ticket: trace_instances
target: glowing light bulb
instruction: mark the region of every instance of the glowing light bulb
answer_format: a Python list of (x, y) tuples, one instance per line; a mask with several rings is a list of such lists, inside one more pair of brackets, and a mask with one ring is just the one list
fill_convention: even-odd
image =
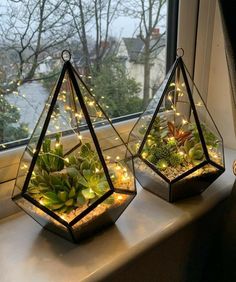
[(145, 153), (142, 153), (142, 157), (145, 159), (147, 157), (147, 153), (143, 152)]
[(123, 198), (120, 194), (117, 198), (118, 200), (122, 200)]
[(182, 123), (183, 125), (187, 124), (188, 121), (184, 119), (182, 119)]
[(90, 101), (88, 104), (89, 106), (93, 106), (94, 105), (94, 101)]

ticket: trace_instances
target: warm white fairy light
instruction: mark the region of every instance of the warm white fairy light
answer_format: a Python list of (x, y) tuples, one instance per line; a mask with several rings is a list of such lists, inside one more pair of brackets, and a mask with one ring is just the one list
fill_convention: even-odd
[(127, 174), (129, 173), (124, 173), (124, 175), (122, 177), (122, 181), (126, 181), (130, 179), (129, 175)]
[(169, 85), (171, 86), (175, 86), (175, 83), (174, 82)]
[(82, 138), (82, 135), (78, 135), (78, 139), (81, 140), (82, 140), (83, 136)]
[(95, 172), (98, 173), (101, 171), (97, 168), (95, 168)]
[(60, 143), (56, 143), (55, 146), (57, 149), (60, 145)]
[(116, 156), (116, 159), (117, 161), (120, 160), (120, 156)]
[(144, 153), (143, 151), (142, 156), (144, 159), (147, 157), (147, 153), (145, 152)]
[(184, 125), (188, 123), (189, 122), (185, 119), (182, 119), (182, 124)]
[(119, 200), (122, 200), (123, 199), (122, 195), (120, 195), (116, 198)]
[(92, 101), (88, 102), (89, 107), (90, 106), (93, 106), (94, 105), (94, 101)]
[(64, 159), (68, 164), (69, 162), (69, 158), (64, 158)]

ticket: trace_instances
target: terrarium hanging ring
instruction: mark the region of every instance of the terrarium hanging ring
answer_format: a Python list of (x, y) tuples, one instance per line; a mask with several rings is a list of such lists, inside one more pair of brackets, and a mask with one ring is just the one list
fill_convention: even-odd
[(62, 51), (61, 56), (61, 57), (64, 62), (72, 60), (71, 59), (71, 55), (70, 51), (65, 49), (65, 50)]
[(184, 52), (183, 48), (178, 48), (176, 52), (177, 57), (183, 57), (184, 56)]

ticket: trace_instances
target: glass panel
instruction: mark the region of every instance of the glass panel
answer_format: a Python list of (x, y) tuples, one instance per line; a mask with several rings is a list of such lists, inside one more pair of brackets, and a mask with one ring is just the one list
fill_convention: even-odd
[(186, 87), (186, 83), (183, 77), (181, 69), (179, 65), (174, 71), (172, 78), (168, 83), (167, 88), (162, 97), (163, 100), (160, 108), (152, 124), (147, 124), (148, 134), (143, 140), (144, 144), (141, 151), (141, 157), (143, 158), (156, 167), (169, 181), (173, 181), (177, 177), (188, 171), (203, 162), (206, 158), (200, 138), (196, 120), (193, 114), (193, 110)]
[(85, 238), (89, 235), (93, 235), (97, 231), (102, 228), (111, 224), (114, 223), (124, 210), (132, 200), (134, 196), (133, 195), (129, 195), (114, 193), (108, 201), (112, 200), (115, 203), (111, 206), (110, 206), (103, 202), (103, 203), (99, 205), (95, 208), (89, 213), (76, 223), (72, 227), (73, 232), (76, 240), (82, 239), (80, 238)]
[[(134, 2), (106, 1), (62, 1), (58, 3), (53, 1), (1, 1), (0, 6), (1, 19), (0, 28), (1, 43), (0, 62), (1, 107), (0, 128), (0, 149), (11, 147), (25, 142), (32, 132), (48, 97), (62, 64), (60, 55), (63, 49), (71, 50), (73, 63), (79, 71), (81, 77), (89, 87), (108, 114), (110, 118), (123, 116), (140, 112), (145, 108), (161, 83), (165, 75), (166, 55), (166, 23), (167, 5), (166, 1), (154, 0), (153, 4), (149, 1), (136, 2), (134, 11)], [(150, 19), (153, 24), (149, 27), (144, 25)], [(38, 17), (41, 13), (45, 17)]]
[(70, 233), (66, 227), (58, 221), (37, 207), (24, 198), (21, 198), (16, 201), (16, 204), (19, 206), (36, 221), (43, 227), (69, 240), (73, 240)]
[(202, 131), (208, 152), (210, 159), (217, 164), (223, 167), (224, 167), (223, 141), (222, 137), (219, 132), (217, 127), (212, 118), (196, 86), (193, 81), (192, 81), (188, 72), (186, 68), (186, 73), (192, 89), (193, 97), (194, 102), (198, 116), (201, 126)]
[[(144, 112), (139, 118), (137, 122), (135, 124), (129, 136), (128, 144), (129, 148), (134, 155), (138, 153), (139, 147), (144, 137), (151, 122), (151, 120), (160, 101), (163, 92), (166, 87), (168, 82), (171, 77), (173, 69), (173, 67), (168, 73), (158, 89)], [(160, 106), (160, 111), (162, 111), (164, 106)]]
[[(104, 159), (108, 169), (114, 188), (119, 189), (130, 191), (135, 191), (135, 182), (133, 174), (133, 166), (131, 157), (131, 153), (127, 149), (127, 148), (122, 139), (111, 123), (111, 122), (97, 102), (94, 97), (86, 87), (81, 80), (77, 72), (76, 74), (77, 81), (79, 86), (91, 121)], [(102, 125), (102, 128), (99, 128), (99, 125)]]
[(206, 164), (206, 165), (183, 178), (172, 184), (171, 185), (171, 201), (175, 201), (186, 197), (193, 196), (202, 192), (212, 183), (223, 173), (223, 170), (219, 170), (219, 169), (209, 164)]
[(142, 187), (159, 196), (163, 198), (168, 201), (170, 192), (169, 189), (170, 184), (154, 171), (151, 168), (138, 158), (136, 158), (134, 162), (135, 168), (136, 177)]

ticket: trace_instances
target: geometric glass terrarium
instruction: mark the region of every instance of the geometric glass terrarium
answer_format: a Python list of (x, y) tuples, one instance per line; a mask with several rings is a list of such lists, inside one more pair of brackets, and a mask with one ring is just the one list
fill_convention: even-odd
[(79, 75), (70, 63), (70, 58), (65, 60), (65, 51), (61, 54), (65, 62), (58, 81), (47, 102), (21, 159), (12, 198), (14, 202), (45, 228), (69, 240), (75, 242), (116, 221), (121, 214), (136, 194), (135, 178), (133, 172), (133, 160), (131, 154), (115, 129)]
[(186, 197), (198, 194), (205, 190), (216, 178), (224, 172), (224, 163), (223, 140), (212, 118), (209, 113), (203, 100), (196, 86), (190, 76), (183, 62), (182, 57), (178, 56), (174, 64), (170, 70), (145, 111), (140, 117), (134, 126), (129, 136), (128, 146), (134, 157), (134, 162), (136, 178), (144, 188), (168, 201), (172, 202)]

